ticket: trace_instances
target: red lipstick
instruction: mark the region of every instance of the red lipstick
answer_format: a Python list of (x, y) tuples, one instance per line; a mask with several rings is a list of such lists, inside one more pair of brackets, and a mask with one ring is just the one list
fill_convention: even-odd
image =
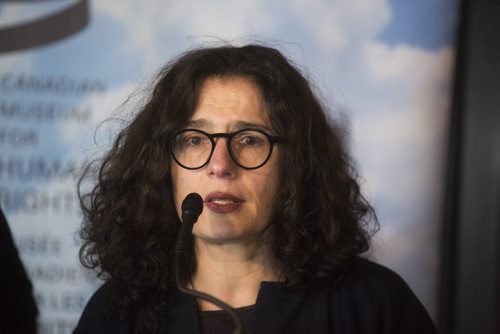
[(230, 213), (235, 211), (239, 209), (244, 201), (244, 200), (237, 197), (231, 194), (220, 192), (212, 192), (205, 197), (204, 202), (205, 206), (211, 211), (217, 213)]

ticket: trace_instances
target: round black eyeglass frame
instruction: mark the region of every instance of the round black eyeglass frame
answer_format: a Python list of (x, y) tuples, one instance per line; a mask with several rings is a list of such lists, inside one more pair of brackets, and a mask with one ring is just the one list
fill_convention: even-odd
[[(235, 132), (227, 133), (216, 133), (210, 134), (204, 131), (197, 129), (192, 129), (188, 128), (177, 132), (170, 138), (170, 142), (171, 154), (176, 163), (182, 167), (189, 170), (194, 170), (202, 168), (208, 164), (212, 156), (216, 146), (215, 138), (227, 138), (226, 145), (231, 158), (235, 164), (244, 169), (248, 170), (252, 170), (257, 169), (261, 167), (267, 163), (271, 156), (273, 151), (274, 144), (282, 142), (282, 138), (277, 136), (273, 136), (264, 131), (260, 129), (250, 128), (246, 128), (239, 130)], [(267, 157), (262, 163), (257, 166), (253, 167), (247, 167), (240, 164), (235, 157), (233, 153), (231, 148), (230, 143), (235, 136), (240, 133), (247, 131), (254, 131), (258, 132), (262, 134), (268, 139), (270, 146), (269, 152)], [(182, 164), (176, 157), (174, 153), (174, 147), (177, 136), (183, 133), (189, 131), (193, 131), (198, 132), (206, 136), (210, 139), (212, 147), (209, 155), (208, 156), (207, 161), (198, 167), (189, 167)]]

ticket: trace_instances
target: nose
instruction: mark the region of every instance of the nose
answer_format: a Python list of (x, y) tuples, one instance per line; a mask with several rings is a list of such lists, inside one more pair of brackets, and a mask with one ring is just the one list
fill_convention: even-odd
[(224, 138), (218, 138), (213, 152), (207, 167), (207, 171), (209, 175), (226, 178), (232, 178), (235, 176), (237, 167), (232, 159), (228, 150), (227, 143), (228, 139)]

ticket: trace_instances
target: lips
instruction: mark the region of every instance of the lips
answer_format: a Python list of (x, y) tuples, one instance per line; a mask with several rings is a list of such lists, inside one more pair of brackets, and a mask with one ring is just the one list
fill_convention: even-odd
[(244, 201), (244, 200), (235, 196), (231, 194), (220, 192), (212, 192), (205, 197), (204, 202), (205, 206), (211, 211), (217, 213), (230, 213), (235, 211), (239, 209)]

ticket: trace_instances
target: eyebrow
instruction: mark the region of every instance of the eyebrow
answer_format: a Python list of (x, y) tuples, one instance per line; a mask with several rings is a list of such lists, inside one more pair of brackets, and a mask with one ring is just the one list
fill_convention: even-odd
[[(238, 130), (246, 128), (259, 129), (268, 132), (272, 132), (274, 131), (270, 128), (264, 125), (256, 123), (242, 121), (238, 121), (236, 122), (231, 124), (231, 128), (234, 128), (234, 131), (238, 131)], [(200, 129), (200, 130), (209, 128), (213, 126), (213, 123), (205, 119), (194, 119), (196, 120), (191, 120), (187, 125), (187, 127), (191, 128)]]
[(246, 122), (242, 121), (239, 121), (235, 123), (235, 127), (237, 131), (238, 130), (245, 128), (250, 128), (263, 130), (267, 132), (273, 132), (272, 129), (264, 125), (259, 124), (255, 123)]
[(199, 119), (195, 120), (190, 120), (192, 121), (188, 122), (187, 127), (192, 128), (202, 129), (208, 127), (211, 123), (204, 119)]

